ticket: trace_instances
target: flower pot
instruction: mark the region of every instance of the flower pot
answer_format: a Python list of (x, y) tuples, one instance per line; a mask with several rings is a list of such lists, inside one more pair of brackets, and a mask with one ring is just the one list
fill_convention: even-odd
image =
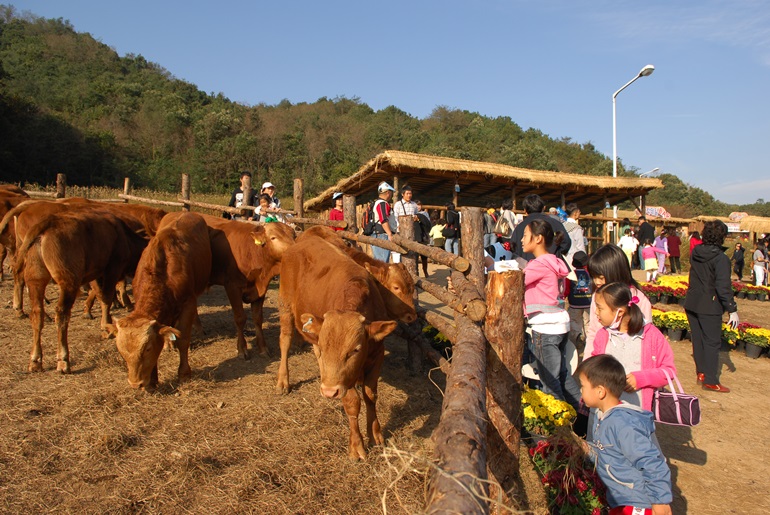
[(767, 294), (763, 293), (759, 293), (761, 294), (757, 294), (757, 299), (761, 301), (766, 301), (767, 299)]
[(746, 343), (744, 340), (738, 339), (735, 343), (735, 349), (738, 351), (743, 351), (745, 352), (746, 347)]
[(747, 299), (750, 300), (757, 300), (757, 294), (753, 293), (747, 293), (746, 296)]
[(677, 299), (677, 303), (681, 306), (684, 307), (685, 305), (686, 297), (681, 297)]
[(672, 297), (668, 294), (661, 294), (659, 297), (659, 302), (663, 304), (669, 304)]
[(744, 291), (737, 291), (735, 295), (736, 297), (742, 299), (746, 298), (746, 292)]
[(746, 342), (745, 347), (745, 351), (746, 357), (756, 359), (762, 354), (763, 347), (758, 346), (748, 342)]
[(651, 304), (655, 304), (658, 302), (659, 298), (660, 297), (656, 294), (647, 294), (647, 296)]
[(682, 329), (668, 329), (668, 337), (669, 341), (682, 341), (683, 331)]

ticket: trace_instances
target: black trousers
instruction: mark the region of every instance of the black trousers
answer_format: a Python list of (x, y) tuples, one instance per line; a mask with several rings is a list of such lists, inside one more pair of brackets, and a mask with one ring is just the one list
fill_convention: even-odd
[(686, 314), (689, 321), (696, 372), (705, 374), (704, 383), (713, 385), (719, 384), (719, 353), (721, 345), (721, 333), (722, 315), (701, 314), (686, 310)]
[(670, 272), (673, 274), (681, 272), (681, 268), (680, 257), (678, 256), (671, 256), (669, 257), (670, 267)]

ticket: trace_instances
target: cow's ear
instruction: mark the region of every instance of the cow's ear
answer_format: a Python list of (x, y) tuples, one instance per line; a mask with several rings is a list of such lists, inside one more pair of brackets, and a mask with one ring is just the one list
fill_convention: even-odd
[(164, 347), (168, 349), (172, 348), (176, 348), (176, 344), (177, 340), (181, 337), (181, 331), (175, 328), (168, 326), (162, 326), (159, 333), (164, 340)]
[(367, 331), (370, 338), (376, 341), (381, 341), (388, 335), (395, 330), (397, 326), (397, 322), (393, 321), (377, 321), (370, 323), (367, 327)]
[(382, 283), (387, 281), (387, 269), (383, 270), (384, 269), (378, 267), (374, 267), (369, 263), (364, 263), (365, 269), (377, 280)]
[(264, 246), (267, 242), (267, 234), (264, 228), (260, 226), (258, 226), (251, 232), (251, 236), (256, 246)]
[(311, 333), (316, 335), (320, 334), (322, 323), (313, 314), (305, 313), (300, 316), (300, 320), (302, 323), (302, 331), (307, 333)]

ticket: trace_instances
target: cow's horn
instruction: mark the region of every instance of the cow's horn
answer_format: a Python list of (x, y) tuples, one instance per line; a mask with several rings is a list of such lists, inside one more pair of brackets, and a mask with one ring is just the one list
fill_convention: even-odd
[(311, 316), (304, 324), (302, 328), (302, 331), (305, 332), (310, 332), (309, 330), (309, 326), (313, 323), (313, 319)]

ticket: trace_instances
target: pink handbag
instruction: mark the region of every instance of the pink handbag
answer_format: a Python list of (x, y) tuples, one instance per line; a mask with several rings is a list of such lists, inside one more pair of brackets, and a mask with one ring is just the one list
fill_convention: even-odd
[(684, 426), (694, 426), (700, 423), (701, 415), (699, 400), (696, 396), (685, 394), (678, 379), (675, 375), (673, 379), (678, 387), (679, 393), (676, 390), (667, 370), (663, 369), (669, 384), (670, 391), (663, 389), (659, 389), (654, 392), (652, 403), (652, 411), (656, 421), (664, 424)]

